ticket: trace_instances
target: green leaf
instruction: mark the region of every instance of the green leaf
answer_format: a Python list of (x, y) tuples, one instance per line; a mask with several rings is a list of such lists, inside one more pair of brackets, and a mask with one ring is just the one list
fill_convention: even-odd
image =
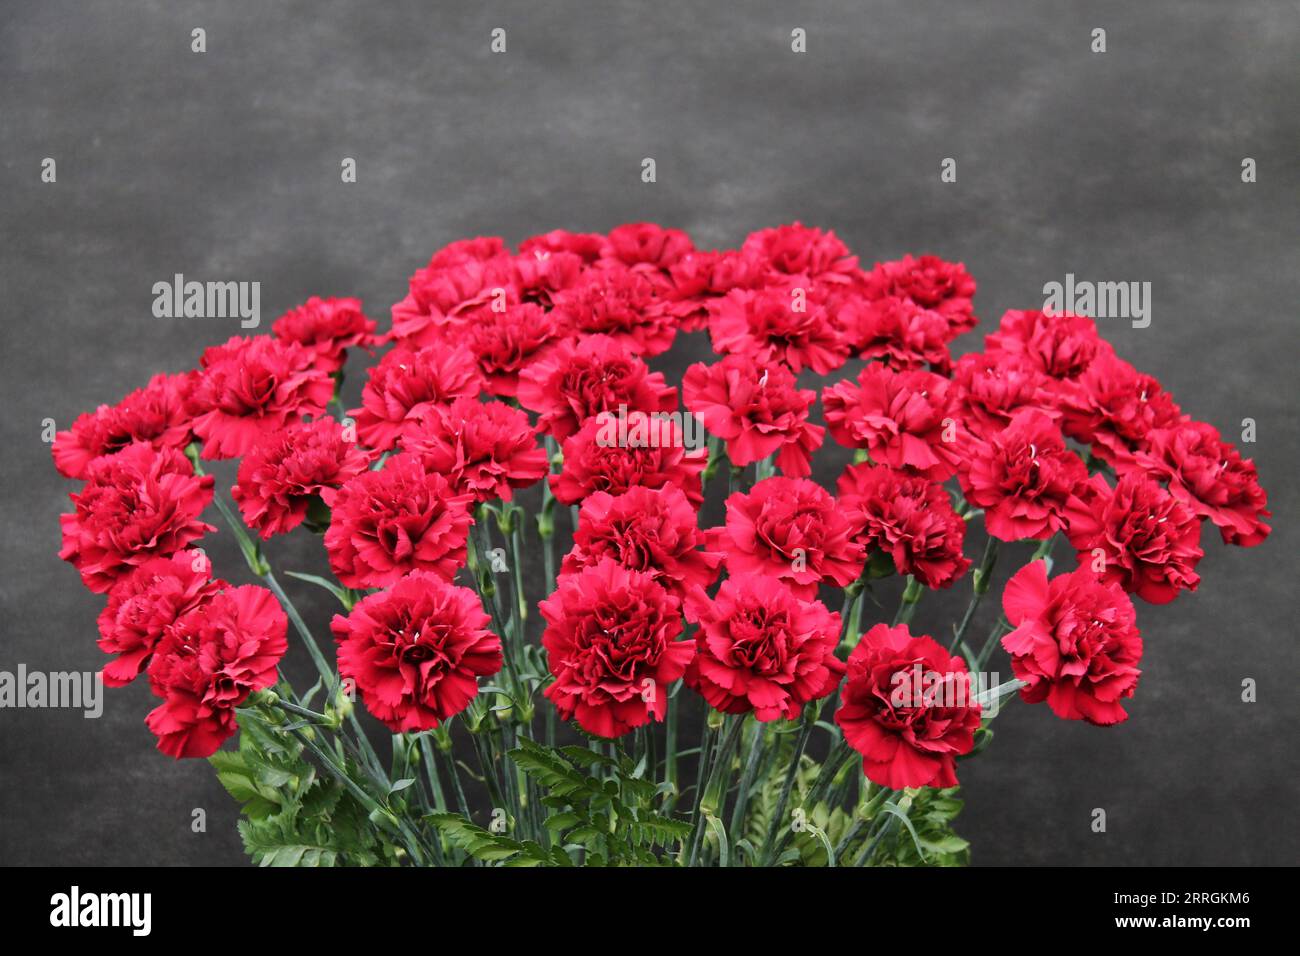
[(291, 571), (285, 571), (286, 575), (293, 578), (317, 585), (328, 591), (336, 597), (347, 611), (351, 611), (358, 599), (355, 593), (328, 579), (315, 575)]

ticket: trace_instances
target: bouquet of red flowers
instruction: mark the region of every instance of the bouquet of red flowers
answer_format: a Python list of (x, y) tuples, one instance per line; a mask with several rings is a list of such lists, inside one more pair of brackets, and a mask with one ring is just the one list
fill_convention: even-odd
[[(452, 243), (414, 274), (385, 334), (354, 299), (312, 299), (275, 321), (272, 335), (232, 339), (203, 353), (196, 369), (167, 376), (77, 419), (52, 447), (57, 470), (84, 483), (62, 520), (62, 555), (107, 602), (98, 622), (109, 686), (145, 679), (159, 702), (144, 720), (166, 755), (207, 758), (246, 814), (239, 829), (252, 858), (270, 865), (893, 865), (965, 863), (968, 844), (954, 833), (959, 763), (987, 746), (998, 709), (1011, 696), (1102, 727), (1125, 720), (1143, 657), (1133, 600), (1162, 605), (1197, 587), (1204, 521), (1227, 543), (1253, 547), (1270, 533), (1256, 469), (1209, 424), (1190, 420), (1157, 381), (1120, 359), (1083, 315), (1009, 311), (978, 353), (951, 358), (952, 340), (975, 327), (974, 281), (961, 264), (911, 255), (865, 269), (833, 233), (796, 224), (752, 233), (737, 251), (700, 251), (682, 231), (635, 223), (601, 235), (553, 231), (510, 249), (488, 237)], [(333, 578), (285, 572), (329, 591), (339, 603), (328, 642), (303, 622), (258, 542), (297, 530), (321, 536)], [(972, 630), (1002, 544), (1030, 540), (1038, 547), (1005, 586), (992, 633)], [(238, 542), (255, 585), (218, 578), (199, 542), (217, 529), (203, 518), (213, 503)], [(684, 334), (707, 332), (718, 360), (689, 367), (678, 388), (646, 364)], [(909, 622), (927, 590), (967, 589), (970, 600), (949, 634), (914, 633)], [(345, 409), (339, 396), (348, 352), (392, 346), (368, 371), (358, 408)], [(831, 491), (809, 478), (825, 433), (855, 454)], [(313, 687), (295, 690), (280, 669), (292, 632), (320, 673)], [(903, 579), (897, 613), (876, 621), (878, 581)], [(204, 462), (240, 458), (234, 488), (218, 489)], [(799, 377), (831, 375), (852, 360), (864, 363), (856, 376), (807, 390)], [(1074, 570), (1052, 574), (1056, 545), (1076, 556)], [(708, 500), (726, 509), (721, 524), (701, 527)], [(1007, 681), (986, 672), (999, 650), (1010, 661)], [(965, 545), (971, 525), (987, 539), (973, 562)], [(391, 742), (366, 732), (362, 709), (390, 731)]]

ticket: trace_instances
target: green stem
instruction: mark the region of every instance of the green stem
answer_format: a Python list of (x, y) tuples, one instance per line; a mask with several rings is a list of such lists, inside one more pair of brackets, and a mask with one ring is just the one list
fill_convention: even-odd
[(753, 729), (753, 737), (741, 778), (736, 802), (731, 819), (730, 833), (734, 835), (740, 832), (748, 806), (750, 795), (765, 746), (765, 729), (764, 724), (756, 720)]
[(765, 865), (770, 865), (777, 835), (783, 824), (786, 809), (805, 747), (813, 729), (814, 721), (805, 713), (790, 764), (787, 771), (776, 809), (773, 815), (761, 857)]
[(912, 620), (918, 603), (925, 589), (914, 576), (908, 575), (907, 583), (901, 598), (898, 610), (893, 621), (893, 626), (908, 623)]
[(978, 608), (991, 585), (992, 572), (998, 553), (998, 542), (996, 538), (989, 536), (979, 565), (973, 573), (973, 589), (971, 598), (948, 650), (949, 654), (955, 653), (963, 641)]

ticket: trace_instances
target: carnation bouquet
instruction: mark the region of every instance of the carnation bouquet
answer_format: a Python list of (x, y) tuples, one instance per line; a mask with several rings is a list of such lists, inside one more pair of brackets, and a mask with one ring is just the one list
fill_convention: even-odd
[[(1256, 546), (1270, 533), (1256, 469), (1209, 424), (1189, 419), (1155, 380), (1119, 358), (1088, 317), (1033, 310), (1007, 312), (980, 351), (952, 358), (951, 342), (976, 327), (975, 283), (963, 266), (925, 255), (863, 267), (833, 233), (796, 224), (752, 233), (737, 251), (701, 251), (682, 231), (632, 223), (602, 235), (553, 231), (510, 249), (488, 237), (452, 243), (415, 274), (383, 333), (355, 299), (312, 299), (277, 319), (270, 335), (234, 338), (204, 351), (195, 370), (155, 376), (145, 387), (81, 417), (53, 443), (57, 470), (82, 484), (62, 522), (62, 556), (107, 603), (97, 622), (107, 685), (146, 681), (158, 701), (144, 719), (164, 755), (207, 759), (243, 812), (239, 830), (250, 857), (264, 865), (576, 866), (956, 865), (968, 861), (968, 842), (955, 832), (959, 764), (988, 746), (998, 709), (1016, 699), (1067, 720), (1116, 725), (1139, 684), (1142, 650), (1134, 602), (1160, 606), (1197, 587), (1205, 522), (1228, 544)], [(260, 542), (286, 534), (319, 535), (332, 576), (271, 568)], [(716, 360), (690, 366), (676, 386), (648, 365), (681, 336), (706, 332)], [(911, 623), (928, 590), (960, 592), (966, 610), (942, 633), (922, 634)], [(1028, 540), (1034, 552), (995, 596), (994, 626), (975, 626), (1002, 548)], [(338, 602), (327, 634), (311, 631), (284, 586), (289, 578)], [(203, 548), (213, 505), (239, 546), (247, 568), (215, 569)], [(828, 439), (852, 458), (831, 489), (812, 481), (813, 459)], [(346, 359), (380, 351), (351, 410), (340, 399)], [(309, 656), (316, 682), (295, 688), (281, 667), (288, 653)], [(239, 458), (233, 488), (218, 488), (206, 465)]]

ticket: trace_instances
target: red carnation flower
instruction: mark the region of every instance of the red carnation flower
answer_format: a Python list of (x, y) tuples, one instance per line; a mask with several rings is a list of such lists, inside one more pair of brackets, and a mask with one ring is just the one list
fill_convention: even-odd
[(1064, 719), (1082, 719), (1097, 725), (1111, 725), (1128, 719), (1120, 701), (1133, 695), (1140, 672), (1138, 666), (1143, 650), (1132, 601), (1117, 585), (1100, 582), (1084, 567), (1049, 581), (1045, 561), (1035, 561), (1019, 570), (1006, 585), (1003, 598), (1004, 613), (1014, 629), (1000, 641), (1010, 655), (1014, 677), (1029, 683), (1019, 691), (1023, 700), (1032, 704), (1046, 700), (1053, 713)]
[(827, 426), (836, 441), (846, 446), (866, 449), (873, 461), (940, 481), (954, 474), (959, 466), (961, 438), (952, 411), (949, 379), (926, 371), (895, 371), (873, 362), (863, 369), (856, 382), (844, 381), (823, 390), (822, 398)]
[(954, 411), (965, 430), (986, 441), (1007, 426), (1016, 412), (1024, 408), (1038, 408), (1055, 420), (1059, 415), (1054, 406), (1056, 400), (1053, 381), (1035, 365), (1021, 355), (1000, 352), (991, 354), (977, 353), (965, 355), (956, 363), (953, 374), (955, 404)]
[(189, 398), (194, 414), (194, 433), (204, 441), (202, 455), (206, 459), (241, 457), (247, 454), (260, 438), (302, 418), (322, 414), (335, 389), (331, 375), (315, 366), (316, 353), (295, 343), (286, 343), (264, 336), (249, 338), (232, 337), (226, 344), (207, 348), (201, 359), (202, 368)]
[(93, 412), (80, 415), (68, 430), (58, 432), (51, 447), (56, 468), (64, 477), (84, 480), (92, 460), (116, 453), (134, 442), (145, 442), (160, 450), (164, 448), (183, 449), (191, 442), (191, 425), (187, 402), (190, 383), (188, 376), (159, 374), (152, 377), (146, 387), (132, 391), (115, 406), (101, 405)]
[(795, 277), (775, 285), (753, 290), (737, 289), (710, 303), (709, 329), (715, 351), (745, 354), (764, 364), (785, 363), (797, 372), (807, 368), (824, 375), (844, 364), (849, 347), (809, 279)]
[(338, 371), (344, 365), (347, 349), (353, 347), (368, 347), (378, 343), (379, 338), (376, 334), (377, 323), (363, 314), (361, 300), (354, 298), (323, 298), (312, 296), (304, 303), (286, 312), (273, 323), (272, 330), (276, 337), (283, 342), (296, 342), (316, 354), (316, 367), (328, 372)]
[(777, 462), (783, 473), (793, 477), (806, 477), (811, 473), (810, 455), (822, 444), (824, 429), (808, 422), (809, 411), (817, 396), (814, 391), (797, 389), (795, 376), (782, 364), (760, 365), (747, 355), (728, 355), (711, 367), (698, 362), (687, 370), (683, 382), (683, 402), (710, 433), (726, 441), (727, 456), (734, 466), (743, 467), (779, 452)]
[(949, 263), (936, 256), (925, 255), (915, 258), (906, 254), (902, 259), (876, 264), (872, 271), (864, 276), (863, 285), (870, 299), (897, 297), (911, 301), (923, 309), (939, 313), (945, 317), (949, 327), (948, 339), (974, 328), (977, 323), (972, 300), (976, 290), (976, 283), (961, 263)]
[(238, 730), (235, 710), (246, 701), (250, 693), (275, 685), (280, 662), (287, 649), (287, 618), (269, 590), (249, 585), (222, 591), (186, 613), (165, 634), (157, 646), (147, 672), (151, 688), (164, 701), (146, 716), (146, 724), (158, 738), (158, 749), (175, 758), (208, 757)]
[(847, 661), (847, 675), (835, 719), (850, 746), (863, 755), (864, 776), (881, 786), (897, 790), (915, 787), (956, 787), (955, 759), (973, 750), (975, 730), (980, 727), (981, 715), (964, 659), (950, 655), (928, 635), (913, 636), (906, 624), (890, 627), (881, 623), (864, 634)]
[(852, 519), (827, 491), (810, 480), (774, 477), (756, 483), (748, 494), (738, 492), (727, 498), (725, 526), (708, 531), (709, 549), (724, 552), (729, 574), (757, 574), (785, 581), (799, 598), (814, 599), (818, 585), (825, 583), (844, 588), (860, 576), (866, 559), (863, 545), (855, 541)]
[(1086, 487), (1068, 502), (1065, 513), (1067, 533), (1078, 554), (1079, 566), (1088, 567), (1104, 581), (1111, 582), (1155, 605), (1171, 602), (1180, 590), (1195, 590), (1200, 580), (1195, 568), (1204, 553), (1200, 547), (1201, 521), (1194, 512), (1154, 481), (1139, 472), (1131, 472), (1120, 477), (1113, 491), (1102, 474), (1093, 475)]
[(345, 438), (343, 427), (335, 419), (324, 417), (308, 423), (296, 424), (262, 438), (240, 463), (236, 483), (231, 492), (247, 525), (258, 530), (263, 539), (291, 531), (306, 519), (313, 500), (318, 497), (327, 506), (332, 503), (335, 488), (367, 470), (370, 460), (368, 455)]
[(572, 287), (557, 293), (554, 298), (555, 317), (563, 325), (578, 335), (595, 334), (608, 335), (633, 354), (648, 356), (660, 355), (671, 347), (677, 331), (677, 322), (669, 310), (667, 301), (660, 299), (654, 284), (642, 274), (625, 268), (591, 270)]
[(178, 551), (173, 556), (150, 558), (121, 579), (110, 590), (107, 605), (98, 617), (99, 647), (106, 653), (118, 656), (102, 670), (104, 684), (115, 687), (128, 684), (144, 671), (155, 648), (168, 628), (187, 612), (199, 606), (230, 585), (221, 579), (210, 579), (211, 563), (201, 550)]
[(416, 349), (436, 344), (446, 333), (448, 327), (464, 324), (464, 314), (491, 303), (512, 304), (521, 301), (514, 283), (512, 259), (498, 238), (481, 238), (454, 243), (435, 254), (427, 267), (417, 271), (410, 279), (408, 295), (392, 307), (392, 338), (409, 348)]
[(731, 714), (753, 713), (758, 721), (797, 718), (806, 703), (826, 697), (836, 690), (846, 666), (833, 654), (839, 642), (840, 616), (827, 610), (819, 601), (802, 601), (787, 588), (773, 585), (766, 577), (744, 576), (725, 579), (716, 597), (700, 608), (701, 625), (696, 637), (696, 653), (684, 678), (715, 710)]
[(449, 333), (445, 343), (463, 343), (475, 357), (484, 379), (484, 389), (495, 396), (514, 397), (518, 392), (520, 372), (531, 363), (547, 354), (551, 348), (566, 336), (555, 316), (533, 302), (510, 306), (503, 311), (482, 308), (473, 313), (473, 320)]
[[(586, 265), (581, 256), (575, 253), (533, 249), (512, 258), (511, 262), (514, 284), (522, 302), (540, 304), (550, 308), (557, 293), (572, 287), (582, 278)], [(484, 311), (482, 306), (476, 312)]]
[(677, 319), (681, 331), (696, 331), (707, 327), (710, 302), (735, 288), (753, 288), (763, 283), (767, 264), (759, 256), (730, 252), (703, 251), (697, 250), (684, 255), (669, 271), (669, 284), (663, 293), (669, 301), (668, 309)]
[(696, 511), (680, 489), (670, 484), (656, 489), (635, 486), (616, 496), (599, 491), (583, 501), (573, 547), (563, 560), (562, 574), (575, 574), (608, 558), (629, 569), (645, 573), (681, 600), (712, 584), (717, 575), (722, 555), (698, 549), (704, 544), (704, 534), (698, 528)]
[(626, 266), (646, 265), (661, 270), (668, 270), (685, 255), (694, 250), (694, 245), (686, 233), (677, 229), (667, 229), (656, 224), (643, 222), (625, 224), (612, 229), (608, 235), (604, 255)]
[(928, 366), (946, 375), (952, 366), (947, 344), (951, 337), (948, 319), (940, 313), (923, 308), (909, 299), (890, 296), (876, 301), (851, 299), (840, 309), (840, 320), (846, 327), (846, 333), (858, 357), (869, 360), (882, 359), (893, 369), (919, 369)]
[(381, 471), (368, 471), (348, 481), (335, 493), (330, 526), (323, 539), (333, 572), (343, 585), (354, 588), (387, 587), (414, 569), (433, 571), (450, 580), (466, 560), (466, 542), (472, 520), (468, 509), (473, 497), (457, 494), (444, 477), (426, 470), (417, 456), (403, 453), (388, 460)]
[(395, 733), (417, 732), (432, 729), (464, 710), (478, 692), (478, 678), (497, 674), (504, 664), (500, 638), (488, 629), (489, 620), (475, 591), (451, 584), (434, 574), (416, 570), (396, 582), (391, 589), (370, 595), (356, 604), (348, 616), (334, 615), (331, 626), (338, 648), (339, 675), (352, 679), (367, 709)]
[(138, 441), (117, 454), (92, 461), (88, 468), (86, 485), (81, 492), (69, 495), (75, 511), (60, 516), (63, 542), (59, 557), (75, 565), (89, 590), (105, 594), (121, 576), (154, 557), (167, 557), (216, 529), (198, 518), (213, 498), (213, 476), (196, 476), (187, 457), (170, 447), (157, 451), (148, 444)]
[(755, 231), (746, 238), (741, 252), (760, 257), (773, 272), (792, 276), (804, 276), (834, 282), (847, 282), (857, 268), (857, 259), (834, 233), (796, 223)]
[(1242, 457), (1235, 447), (1221, 440), (1218, 430), (1208, 423), (1185, 421), (1175, 427), (1155, 430), (1147, 436), (1147, 450), (1137, 453), (1135, 465), (1158, 480), (1168, 482), (1170, 492), (1199, 515), (1209, 518), (1219, 529), (1224, 543), (1248, 547), (1261, 543), (1272, 530), (1265, 520), (1270, 517), (1265, 490), (1260, 486), (1255, 463)]
[(449, 347), (446, 343), (414, 351), (400, 346), (387, 353), (380, 362), (369, 370), (369, 379), (363, 388), (360, 408), (348, 410), (355, 419), (360, 440), (369, 447), (383, 451), (392, 449), (438, 405), (448, 405), (461, 397), (475, 397), (481, 392), (482, 380), (473, 355), (464, 347)]
[(658, 488), (671, 484), (681, 489), (693, 507), (698, 508), (703, 501), (701, 475), (707, 464), (706, 449), (687, 449), (681, 429), (671, 422), (666, 423), (666, 435), (660, 430), (659, 436), (669, 440), (637, 445), (621, 445), (603, 440), (616, 418), (607, 412), (588, 419), (579, 431), (563, 442), (563, 470), (549, 478), (552, 493), (561, 504), (572, 505), (597, 492), (620, 494), (635, 486)]
[(645, 364), (608, 336), (592, 335), (576, 343), (564, 342), (549, 354), (533, 363), (521, 374), (518, 397), (521, 404), (540, 414), (539, 427), (561, 440), (575, 433), (588, 418), (602, 411), (618, 411), (621, 405), (638, 412), (671, 412), (677, 405), (676, 389), (665, 385), (662, 373), (650, 373)]
[(1145, 450), (1150, 431), (1175, 426), (1182, 418), (1180, 409), (1154, 378), (1138, 372), (1128, 363), (1108, 352), (1100, 353), (1075, 382), (1063, 384), (1059, 391), (1059, 408), (1063, 414), (1062, 427), (1067, 435), (1092, 447), (1093, 453), (1113, 466), (1126, 467), (1133, 463), (1135, 451)]
[(575, 233), (560, 229), (556, 229), (547, 233), (531, 237), (520, 243), (519, 250), (521, 254), (541, 252), (568, 253), (579, 256), (585, 265), (591, 265), (601, 258), (608, 244), (606, 237), (596, 233)]
[(553, 595), (539, 605), (547, 624), (542, 640), (554, 682), (544, 691), (564, 720), (575, 719), (586, 732), (608, 738), (617, 737), (652, 720), (662, 721), (666, 715), (669, 686), (682, 677), (694, 653), (693, 641), (680, 640), (682, 625), (679, 601), (646, 573), (630, 570), (608, 559), (574, 576), (563, 575)]
[(989, 334), (985, 341), (986, 354), (1005, 353), (1021, 356), (1050, 377), (1060, 380), (1073, 380), (1079, 377), (1099, 354), (1111, 353), (1112, 349), (1097, 333), (1095, 324), (1090, 318), (1069, 314), (1056, 314), (1033, 310), (1009, 310), (1002, 316), (998, 332)]
[(949, 496), (941, 485), (882, 466), (863, 463), (849, 466), (838, 480), (837, 489), (841, 506), (854, 513), (853, 521), (858, 529), (857, 540), (865, 546), (868, 555), (878, 552), (889, 556), (899, 574), (915, 576), (924, 586), (934, 589), (948, 588), (966, 572), (970, 565), (962, 551), (967, 523), (954, 511)]
[(967, 467), (959, 477), (966, 500), (984, 509), (984, 523), (989, 535), (1004, 541), (1047, 538), (1065, 525), (1065, 509), (1070, 497), (1088, 478), (1085, 465), (1065, 444), (1059, 430), (1050, 417), (1035, 408), (1017, 412), (1009, 426), (988, 440), (973, 443)]
[(539, 481), (548, 471), (547, 453), (538, 446), (535, 433), (526, 413), (500, 402), (481, 402), (474, 398), (461, 398), (447, 408), (438, 408), (404, 438), (404, 449), (421, 459), (427, 470), (442, 475), (458, 494), (468, 494), (476, 501), (511, 500), (514, 489), (527, 487)]

